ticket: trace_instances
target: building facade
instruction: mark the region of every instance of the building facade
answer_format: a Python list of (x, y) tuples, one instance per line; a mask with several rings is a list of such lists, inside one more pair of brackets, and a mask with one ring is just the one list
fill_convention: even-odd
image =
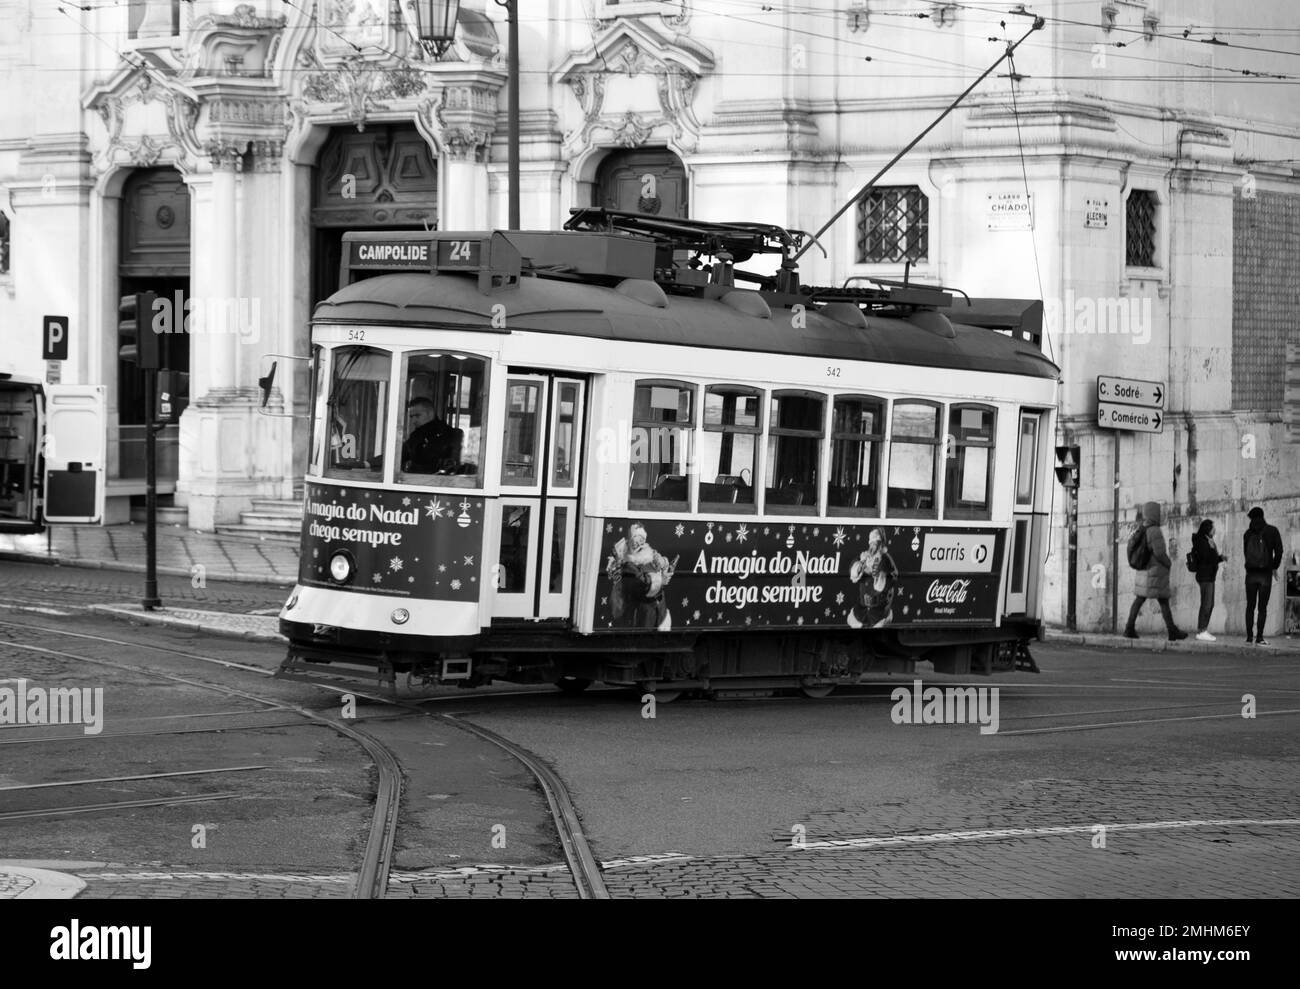
[[(12, 98), (0, 110), (0, 368), (43, 377), (39, 325), (50, 312), (69, 316), (71, 347), (61, 380), (107, 385), (110, 411), (110, 519), (125, 519), (130, 496), (142, 492), (144, 403), (134, 368), (119, 361), (118, 298), (147, 288), (173, 304), (166, 346), (188, 408), (163, 435), (165, 487), (196, 529), (235, 523), (255, 498), (292, 499), (305, 457), (306, 355), (311, 307), (335, 288), (344, 229), (486, 229), (506, 224), (505, 12), (490, 0), (464, 0), (456, 46), (435, 59), (418, 44), (412, 6), (398, 0), (141, 0), (67, 8), (34, 0), (0, 0), (0, 85)], [(1044, 299), (1049, 353), (1064, 370), (1060, 444), (1081, 447), (1075, 601), (1067, 600), (1066, 499), (1060, 497), (1045, 613), (1058, 621), (1074, 609), (1080, 628), (1106, 628), (1131, 599), (1122, 545), (1137, 503), (1159, 500), (1178, 556), (1202, 517), (1213, 517), (1228, 556), (1212, 631), (1241, 628), (1240, 539), (1248, 507), (1261, 503), (1293, 553), (1300, 545), (1300, 112), (1294, 100), (1296, 12), (1288, 0), (1252, 4), (1249, 29), (1224, 0), (1189, 0), (1170, 21), (1156, 2), (1101, 0), (1096, 5), (1040, 4), (1047, 21), (830, 228), (801, 262), (805, 282), (907, 277), (958, 287), (974, 295)], [(595, 204), (716, 220), (754, 220), (814, 232), (1031, 26), (1031, 20), (977, 4), (860, 0), (751, 4), (698, 0), (519, 0), (522, 227), (553, 230), (573, 207)], [(1097, 376), (1124, 376), (1163, 384), (1160, 432), (1098, 428)], [(1186, 571), (1175, 576), (1175, 615), (1193, 624), (1197, 593)], [(274, 359), (281, 368), (269, 407), (261, 410), (258, 383)]]

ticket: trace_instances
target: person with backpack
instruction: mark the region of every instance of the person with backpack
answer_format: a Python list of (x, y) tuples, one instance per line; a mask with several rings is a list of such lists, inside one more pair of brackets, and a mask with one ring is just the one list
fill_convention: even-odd
[(1208, 628), (1214, 605), (1215, 585), (1219, 566), (1227, 557), (1219, 553), (1213, 538), (1214, 522), (1204, 518), (1192, 540), (1192, 548), (1187, 557), (1188, 569), (1195, 573), (1200, 595), (1200, 604), (1196, 638), (1201, 641), (1214, 642), (1217, 638), (1208, 632)]
[(1128, 552), (1130, 566), (1137, 570), (1134, 581), (1135, 599), (1131, 608), (1124, 634), (1127, 638), (1140, 638), (1134, 625), (1146, 598), (1154, 598), (1158, 601), (1170, 641), (1177, 641), (1187, 637), (1187, 633), (1178, 629), (1174, 621), (1169, 602), (1171, 561), (1167, 552), (1164, 534), (1160, 527), (1161, 509), (1159, 504), (1153, 501), (1143, 505), (1143, 526), (1130, 537)]
[[(1277, 579), (1277, 571), (1283, 559), (1282, 539), (1277, 528), (1266, 523), (1262, 507), (1256, 506), (1248, 513), (1249, 525), (1243, 537), (1243, 560), (1245, 569), (1246, 609), (1246, 642), (1263, 646), (1267, 644), (1263, 637), (1272, 582)], [(1251, 632), (1253, 620), (1255, 631), (1253, 639)], [(1259, 605), (1256, 619), (1256, 604)]]

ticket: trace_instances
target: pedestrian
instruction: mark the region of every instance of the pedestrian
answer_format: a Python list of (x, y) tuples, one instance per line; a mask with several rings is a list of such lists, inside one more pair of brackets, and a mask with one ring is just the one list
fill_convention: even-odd
[(1195, 567), (1196, 579), (1200, 593), (1200, 606), (1198, 616), (1198, 628), (1196, 636), (1198, 640), (1212, 642), (1217, 638), (1208, 632), (1208, 627), (1214, 606), (1215, 586), (1219, 566), (1227, 557), (1219, 552), (1213, 538), (1214, 522), (1204, 518), (1192, 540), (1191, 561)]
[(1165, 537), (1160, 526), (1162, 516), (1160, 505), (1152, 500), (1143, 506), (1143, 527), (1141, 531), (1146, 549), (1146, 566), (1138, 569), (1134, 581), (1135, 599), (1131, 608), (1124, 636), (1130, 638), (1140, 638), (1134, 625), (1146, 598), (1154, 598), (1158, 601), (1167, 629), (1169, 641), (1176, 641), (1186, 638), (1188, 634), (1176, 627), (1169, 603), (1171, 562), (1167, 553)]
[[(1262, 507), (1256, 506), (1248, 512), (1249, 526), (1243, 537), (1243, 561), (1245, 569), (1246, 611), (1246, 641), (1262, 646), (1267, 644), (1263, 637), (1272, 585), (1283, 558), (1282, 540), (1277, 528), (1266, 523)], [(1252, 621), (1254, 621), (1255, 633), (1252, 641)]]

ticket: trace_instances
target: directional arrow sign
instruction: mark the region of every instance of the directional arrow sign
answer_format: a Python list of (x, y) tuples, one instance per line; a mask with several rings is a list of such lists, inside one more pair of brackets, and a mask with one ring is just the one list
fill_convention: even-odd
[(1163, 409), (1166, 390), (1162, 382), (1104, 376), (1097, 376), (1097, 393), (1098, 401), (1112, 403), (1141, 406), (1153, 409)]
[(1163, 413), (1156, 409), (1105, 402), (1098, 402), (1098, 427), (1112, 429), (1158, 433), (1162, 432)]

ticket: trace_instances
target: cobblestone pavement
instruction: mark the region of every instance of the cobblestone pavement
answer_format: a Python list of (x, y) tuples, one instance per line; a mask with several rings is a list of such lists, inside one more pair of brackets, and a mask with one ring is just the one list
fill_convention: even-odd
[[(202, 573), (205, 579), (290, 584), (297, 578), (299, 546), (297, 542), (275, 539), (255, 539), (196, 532), (180, 526), (157, 527), (157, 563), (158, 573), (189, 577)], [(143, 572), (146, 563), (145, 526), (133, 523), (113, 526), (51, 526), (49, 541), (46, 535), (18, 536), (0, 535), (0, 553), (27, 559), (62, 562), (88, 568), (102, 568)]]
[[(603, 878), (612, 896), (620, 898), (1178, 898), (1288, 898), (1300, 895), (1300, 877), (1290, 865), (1300, 854), (1300, 821), (1286, 825), (1156, 829), (1111, 833), (1104, 849), (1094, 847), (1094, 833), (951, 841), (915, 847), (883, 847), (872, 849), (792, 849), (768, 855), (702, 858), (608, 870)], [(1199, 864), (1194, 872), (1186, 868), (1192, 859)]]
[[(144, 594), (143, 575), (128, 572), (0, 559), (0, 602), (37, 608), (56, 615), (63, 611), (84, 609), (96, 604), (138, 602)], [(262, 583), (225, 581), (205, 578), (201, 583), (188, 576), (159, 575), (159, 595), (164, 605), (207, 611), (275, 616), (289, 594), (291, 583), (281, 586)]]

